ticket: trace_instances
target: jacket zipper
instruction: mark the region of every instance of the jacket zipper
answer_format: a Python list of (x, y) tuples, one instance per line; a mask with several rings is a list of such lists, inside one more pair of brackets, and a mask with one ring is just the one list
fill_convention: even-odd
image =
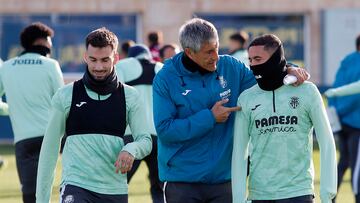
[(275, 101), (275, 93), (273, 89), (272, 93), (273, 91), (273, 108), (274, 114), (276, 112)]

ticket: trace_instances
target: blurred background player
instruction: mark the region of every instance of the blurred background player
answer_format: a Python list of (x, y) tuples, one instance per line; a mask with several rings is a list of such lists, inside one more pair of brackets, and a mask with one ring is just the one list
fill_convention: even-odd
[(247, 44), (249, 37), (246, 31), (240, 31), (235, 33), (230, 36), (229, 47), (229, 54), (234, 57), (240, 60), (248, 66), (249, 66), (249, 62), (247, 48)]
[(180, 52), (180, 50), (178, 46), (179, 45), (177, 45), (173, 43), (174, 44), (165, 44), (164, 47), (163, 45), (159, 51), (160, 59), (161, 57), (161, 62), (163, 62), (167, 59), (170, 58)]
[(155, 61), (159, 62), (161, 61), (159, 52), (161, 44), (163, 43), (163, 33), (160, 31), (153, 31), (148, 34), (147, 37), (148, 46), (150, 50), (152, 56)]
[[(334, 106), (339, 117), (342, 129), (338, 135), (338, 146), (340, 154), (340, 158), (338, 164), (338, 188), (340, 185), (344, 175), (349, 165), (351, 169), (351, 179), (353, 192), (355, 196), (356, 203), (360, 203), (360, 159), (359, 155), (360, 151), (359, 147), (360, 137), (360, 94), (354, 94), (354, 95), (343, 97), (335, 97), (329, 99), (329, 105)], [(335, 88), (355, 82), (360, 79), (360, 35), (358, 35), (355, 42), (356, 50), (345, 57), (341, 62), (339, 69), (338, 69), (333, 87)]]
[(119, 56), (119, 60), (123, 59), (128, 57), (128, 51), (131, 46), (135, 45), (135, 42), (131, 40), (128, 40), (126, 41), (121, 44)]
[[(145, 117), (147, 122), (143, 124), (144, 126), (149, 125), (149, 127), (152, 139), (152, 152), (147, 156), (144, 159), (149, 170), (150, 190), (152, 199), (154, 203), (164, 203), (162, 188), (162, 182), (160, 182), (158, 174), (157, 149), (157, 139), (155, 127), (154, 128), (153, 113), (152, 86), (154, 76), (162, 67), (162, 63), (153, 61), (149, 49), (145, 45), (137, 44), (129, 48), (128, 54), (129, 58), (121, 60), (116, 64), (116, 71), (120, 81), (121, 81), (136, 88), (140, 92), (140, 97), (144, 104), (147, 111)], [(140, 164), (141, 160), (135, 160), (132, 169), (128, 173), (128, 181), (130, 181)], [(131, 131), (129, 127), (125, 130), (125, 137), (132, 139)]]
[(20, 38), (21, 44), (24, 50), (20, 55), (6, 61), (0, 69), (0, 98), (5, 92), (9, 110), (10, 118), (14, 135), (16, 163), (21, 185), (22, 195), (24, 203), (34, 203), (36, 186), (37, 169), (40, 150), (47, 123), (49, 119), (49, 111), (51, 104), (51, 98), (60, 87), (63, 86), (63, 77), (58, 63), (56, 60), (49, 58), (52, 46), (52, 39), (54, 32), (50, 27), (40, 22), (36, 22), (25, 28), (21, 33)]
[[(8, 115), (8, 105), (6, 103), (2, 102), (2, 100), (0, 97), (0, 115)], [(0, 155), (0, 170), (4, 164), (4, 160)], [(2, 59), (0, 57), (0, 69), (3, 63)]]

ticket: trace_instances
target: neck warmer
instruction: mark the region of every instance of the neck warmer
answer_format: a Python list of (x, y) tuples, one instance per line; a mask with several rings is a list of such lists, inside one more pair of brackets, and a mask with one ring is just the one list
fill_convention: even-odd
[(36, 46), (31, 46), (24, 50), (21, 54), (21, 55), (27, 53), (37, 53), (41, 55), (46, 57), (47, 56), (51, 54), (51, 49), (50, 49), (47, 47), (39, 45), (34, 45)]
[(185, 54), (185, 52), (183, 53), (182, 62), (183, 64), (186, 69), (192, 72), (196, 72), (197, 71), (202, 75), (209, 73), (211, 73), (211, 71), (209, 71), (203, 68), (194, 61), (189, 57)]
[(100, 95), (107, 95), (112, 93), (117, 89), (119, 84), (117, 76), (114, 69), (113, 70), (106, 79), (102, 80), (95, 80), (88, 70), (88, 67), (86, 67), (86, 71), (82, 79), (86, 87), (99, 94)]
[(255, 77), (260, 88), (267, 91), (271, 91), (276, 89), (282, 86), (283, 84), (283, 79), (286, 75), (287, 73), (285, 69), (286, 61), (283, 50), (282, 46), (281, 44), (278, 48), (268, 60), (264, 63), (252, 66), (250, 64), (250, 69), (252, 70)]

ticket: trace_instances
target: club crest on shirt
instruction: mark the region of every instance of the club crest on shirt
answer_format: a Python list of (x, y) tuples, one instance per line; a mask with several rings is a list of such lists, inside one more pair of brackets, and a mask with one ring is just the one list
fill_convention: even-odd
[(226, 88), (227, 86), (227, 82), (224, 78), (223, 76), (219, 76), (219, 82), (222, 88)]
[(289, 104), (291, 108), (296, 109), (299, 105), (299, 98), (294, 96), (295, 97), (291, 97), (290, 100)]
[(64, 200), (63, 202), (66, 203), (73, 203), (74, 201), (74, 196), (72, 195), (67, 195)]

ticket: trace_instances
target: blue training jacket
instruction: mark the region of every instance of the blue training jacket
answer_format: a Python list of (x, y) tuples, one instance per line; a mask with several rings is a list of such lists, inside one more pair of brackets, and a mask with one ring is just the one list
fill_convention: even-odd
[[(340, 97), (336, 97), (329, 99), (330, 105), (334, 105), (336, 109), (342, 123), (352, 127), (360, 129), (360, 121), (359, 123), (360, 117), (360, 94), (356, 94), (348, 96)], [(335, 80), (333, 87), (337, 87), (345, 85), (360, 80), (360, 52), (357, 51), (350, 54), (343, 59), (341, 63), (340, 67), (337, 72)]]
[(234, 115), (233, 112), (226, 123), (216, 123), (215, 119), (211, 111), (211, 109), (216, 102), (222, 99), (228, 98), (229, 102), (224, 106), (231, 107), (236, 106), (238, 97), (242, 91), (257, 83), (252, 73), (243, 63), (232, 57), (227, 55), (220, 55), (216, 71), (202, 75), (198, 72), (191, 72), (184, 67), (181, 60), (183, 56), (183, 51), (164, 63), (163, 69), (156, 76), (154, 80), (153, 88), (154, 121), (158, 137), (158, 153), (159, 175), (161, 181), (180, 182), (223, 183), (230, 180), (231, 168), (231, 159), (233, 136)]

